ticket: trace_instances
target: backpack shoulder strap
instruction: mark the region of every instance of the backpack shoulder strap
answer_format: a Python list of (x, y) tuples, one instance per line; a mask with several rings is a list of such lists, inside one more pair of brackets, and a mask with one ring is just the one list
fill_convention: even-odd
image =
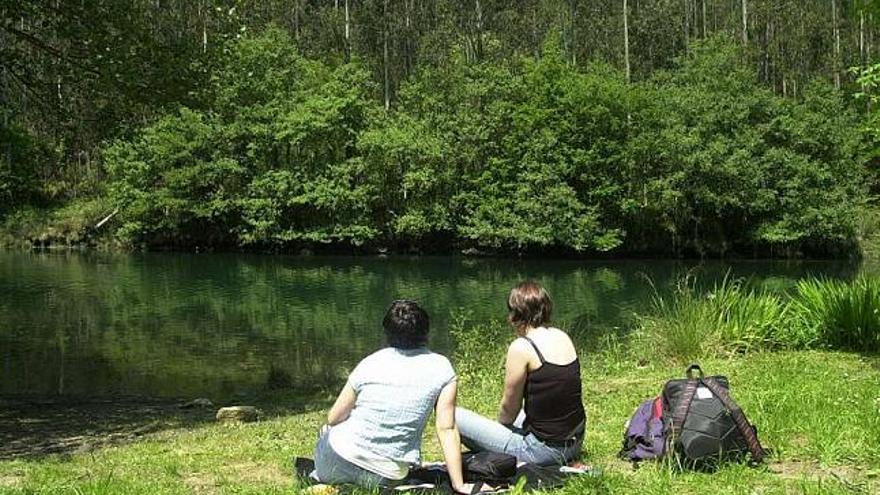
[[(684, 389), (682, 392), (678, 405), (672, 413), (672, 436), (673, 438), (679, 435), (683, 426), (685, 420), (696, 391), (703, 376), (703, 372), (698, 364), (693, 363), (686, 370), (687, 381)], [(694, 370), (699, 373), (698, 377), (694, 379)]]
[(729, 411), (737, 427), (743, 436), (751, 453), (752, 457), (755, 462), (762, 462), (765, 452), (758, 439), (754, 429), (747, 419), (744, 413), (735, 401), (731, 398), (726, 389), (719, 385), (712, 377), (703, 380), (704, 385), (716, 396)]
[(700, 382), (696, 379), (689, 379), (686, 384), (679, 401), (673, 412), (672, 421), (672, 436), (675, 437), (679, 436), (683, 425), (696, 391)]
[(539, 359), (542, 366), (545, 362), (544, 356), (542, 354), (535, 343), (529, 338), (525, 336), (521, 337), (528, 341), (531, 345), (535, 351)]

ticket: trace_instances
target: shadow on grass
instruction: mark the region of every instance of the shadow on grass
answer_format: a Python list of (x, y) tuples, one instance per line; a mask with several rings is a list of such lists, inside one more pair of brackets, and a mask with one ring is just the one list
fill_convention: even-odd
[(70, 454), (90, 451), (104, 446), (132, 442), (146, 435), (168, 429), (189, 428), (214, 420), (214, 408), (180, 408), (181, 402), (157, 399), (139, 399), (133, 398), (106, 400), (96, 399), (19, 397), (15, 398), (0, 398), (0, 459), (23, 458), (38, 458), (53, 454)]
[(306, 390), (285, 388), (260, 391), (251, 396), (204, 405), (196, 405), (183, 400), (128, 397), (108, 399), (57, 397), (0, 396), (0, 460), (20, 458), (37, 459), (52, 455), (68, 456), (88, 452), (108, 446), (135, 442), (152, 434), (170, 430), (194, 429), (215, 422), (217, 408), (232, 405), (254, 405), (263, 412), (263, 420), (327, 408), (332, 403), (333, 395), (325, 388)]

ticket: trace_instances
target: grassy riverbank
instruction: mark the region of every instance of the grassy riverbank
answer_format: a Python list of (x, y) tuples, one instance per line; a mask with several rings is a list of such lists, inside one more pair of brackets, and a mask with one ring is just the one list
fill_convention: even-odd
[[(578, 336), (582, 340), (584, 396), (589, 416), (587, 450), (582, 459), (604, 469), (602, 477), (577, 479), (556, 493), (878, 493), (880, 480), (880, 357), (830, 351), (801, 351), (755, 352), (703, 359), (703, 367), (710, 373), (724, 373), (731, 378), (732, 392), (759, 429), (762, 442), (774, 452), (767, 465), (755, 468), (739, 465), (728, 465), (715, 474), (677, 473), (663, 466), (647, 465), (637, 470), (615, 458), (625, 421), (640, 401), (657, 393), (664, 380), (681, 375), (681, 363), (667, 357), (641, 353), (617, 338)], [(262, 399), (262, 405), (273, 412), (263, 422), (231, 427), (209, 423), (181, 426), (175, 423), (134, 443), (103, 447), (87, 452), (0, 462), (0, 493), (150, 494), (155, 493), (296, 493), (299, 487), (291, 474), (291, 457), (311, 455), (317, 428), (322, 423), (330, 395), (303, 410), (297, 393), (289, 392)], [(503, 325), (471, 325), (462, 322), (454, 332), (459, 344), (454, 361), (461, 378), (461, 404), (487, 414), (494, 414), (500, 392), (505, 341), (511, 336)], [(425, 457), (432, 460), (441, 458), (437, 443), (430, 431), (426, 434)]]
[(23, 207), (0, 218), (0, 246), (16, 248), (49, 248), (70, 249), (93, 248), (120, 250), (127, 249), (115, 242), (108, 229), (98, 229), (94, 227), (113, 210), (105, 200), (100, 198), (75, 200), (61, 206), (43, 208)]

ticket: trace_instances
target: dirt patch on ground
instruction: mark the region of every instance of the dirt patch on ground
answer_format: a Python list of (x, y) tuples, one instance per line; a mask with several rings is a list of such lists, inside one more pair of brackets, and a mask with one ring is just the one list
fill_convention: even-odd
[(802, 434), (797, 434), (792, 437), (790, 441), (792, 446), (801, 449), (806, 449), (809, 445), (810, 442), (807, 436)]
[(221, 492), (220, 488), (226, 480), (232, 480), (252, 486), (257, 485), (266, 486), (285, 487), (291, 484), (293, 477), (291, 473), (285, 473), (276, 466), (269, 464), (262, 464), (254, 462), (242, 462), (227, 465), (222, 467), (219, 472), (212, 473), (198, 472), (189, 473), (183, 476), (183, 483), (194, 493), (200, 495), (213, 495)]
[(0, 488), (16, 488), (20, 485), (24, 478), (21, 476), (8, 474), (4, 475), (0, 474)]
[(212, 476), (204, 473), (191, 473), (183, 478), (185, 485), (192, 490), (192, 492), (198, 495), (212, 495), (219, 492), (218, 485)]
[(785, 461), (783, 462), (775, 462), (767, 466), (769, 470), (783, 478), (790, 479), (799, 479), (805, 477), (810, 477), (823, 474), (819, 465), (816, 463), (808, 461)]
[(768, 469), (784, 479), (806, 479), (836, 481), (855, 492), (876, 493), (880, 492), (880, 473), (854, 466), (842, 466), (824, 467), (814, 461), (783, 461), (769, 464)]
[(43, 457), (50, 454), (70, 454), (88, 451), (105, 446), (132, 442), (158, 431), (192, 426), (213, 420), (214, 408), (181, 409), (178, 401), (124, 399), (111, 401), (93, 400), (62, 401), (0, 398), (0, 459)]
[(232, 477), (252, 483), (277, 485), (279, 486), (291, 484), (292, 478), (292, 473), (286, 473), (274, 465), (251, 462), (239, 463), (228, 466), (228, 474)]

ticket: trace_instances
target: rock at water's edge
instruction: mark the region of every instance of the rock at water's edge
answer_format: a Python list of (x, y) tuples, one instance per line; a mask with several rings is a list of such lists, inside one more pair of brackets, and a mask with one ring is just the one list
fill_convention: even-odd
[(252, 406), (231, 406), (221, 408), (217, 411), (216, 418), (217, 422), (248, 422), (257, 421), (262, 414), (260, 410)]

